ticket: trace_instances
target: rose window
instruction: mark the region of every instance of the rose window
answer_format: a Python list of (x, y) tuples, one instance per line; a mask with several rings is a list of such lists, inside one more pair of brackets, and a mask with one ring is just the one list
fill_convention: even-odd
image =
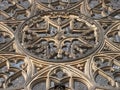
[(120, 0), (0, 0), (0, 90), (120, 90)]
[(98, 49), (98, 47), (102, 42), (102, 37), (98, 36), (102, 34), (102, 30), (97, 23), (89, 19), (83, 19), (86, 17), (80, 17), (73, 15), (67, 15), (63, 16), (62, 14), (58, 14), (58, 16), (57, 16), (51, 14), (42, 16), (41, 15), (31, 18), (22, 25), (23, 27), (20, 28), (17, 33), (17, 37), (19, 35), (18, 39), (18, 43), (20, 43), (20, 47), (26, 52), (32, 56), (33, 56), (40, 59), (51, 61), (67, 61), (75, 59), (80, 59), (80, 58), (88, 56), (88, 55), (93, 53), (94, 50)]

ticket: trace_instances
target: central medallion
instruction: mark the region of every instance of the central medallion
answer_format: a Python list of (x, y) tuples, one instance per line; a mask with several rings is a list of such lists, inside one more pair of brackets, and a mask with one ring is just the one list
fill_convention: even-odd
[(17, 32), (16, 38), (18, 39), (16, 40), (19, 47), (18, 48), (22, 49), (24, 52), (35, 58), (42, 60), (48, 61), (61, 62), (74, 60), (78, 60), (82, 58), (86, 57), (90, 55), (101, 45), (103, 36), (102, 35), (102, 30), (97, 23), (88, 18), (87, 18), (84, 16), (80, 16), (70, 13), (62, 13), (58, 12), (54, 13), (48, 12), (50, 13), (46, 13), (39, 15), (37, 15), (31, 18), (30, 18), (21, 25)]

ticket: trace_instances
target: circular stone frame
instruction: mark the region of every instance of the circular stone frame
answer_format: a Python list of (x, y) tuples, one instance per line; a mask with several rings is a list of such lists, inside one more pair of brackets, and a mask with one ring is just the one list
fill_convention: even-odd
[[(102, 27), (95, 21), (94, 21), (91, 19), (83, 15), (79, 15), (75, 13), (67, 12), (68, 13), (58, 12), (51, 13), (53, 12), (48, 12), (46, 13), (45, 13), (33, 16), (34, 17), (31, 17), (24, 22), (19, 26), (17, 31), (16, 32), (15, 40), (18, 50), (21, 50), (22, 52), (23, 53), (39, 60), (50, 62), (59, 63), (69, 62), (79, 60), (85, 58), (86, 58), (91, 55), (99, 51), (101, 47), (102, 45), (103, 47), (103, 41), (104, 43), (103, 37), (104, 39)], [(83, 54), (81, 57), (73, 59), (47, 59), (41, 58), (37, 56), (32, 53), (31, 53), (22, 47), (25, 47), (21, 45), (21, 40), (19, 39), (20, 37), (20, 33), (26, 25), (30, 22), (35, 22), (35, 20), (37, 20), (44, 16), (49, 15), (54, 15), (52, 14), (59, 15), (64, 15), (62, 16), (67, 15), (74, 15), (78, 17), (88, 23), (92, 23), (92, 25), (95, 25), (98, 29), (99, 33), (98, 31), (99, 35), (98, 34), (99, 38), (98, 43), (95, 48), (91, 48), (93, 49), (89, 51), (91, 52), (87, 52), (84, 56)]]

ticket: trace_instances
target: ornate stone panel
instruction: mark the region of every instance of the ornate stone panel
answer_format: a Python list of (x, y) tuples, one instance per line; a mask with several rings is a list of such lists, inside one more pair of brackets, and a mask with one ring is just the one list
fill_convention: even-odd
[(27, 21), (21, 26), (16, 34), (16, 40), (18, 37), (17, 43), (21, 46), (19, 47), (25, 50), (23, 51), (34, 57), (45, 60), (50, 61), (56, 61), (54, 62), (62, 61), (60, 62), (67, 61), (76, 60), (87, 56), (93, 53), (99, 48), (103, 40), (102, 32), (102, 28), (95, 22), (90, 19), (83, 16), (79, 16), (69, 13), (65, 15), (65, 13), (61, 13), (57, 12), (55, 13), (49, 12), (51, 13), (46, 13), (41, 15), (37, 15), (37, 16), (31, 18)]
[[(14, 90), (18, 89), (22, 89), (24, 87), (25, 83), (31, 75), (30, 74), (31, 70), (30, 72), (29, 68), (31, 65), (29, 64), (31, 64), (27, 57), (23, 56), (24, 55), (13, 54), (9, 54), (5, 53), (7, 54), (0, 54), (0, 88), (2, 88), (6, 90), (8, 88), (12, 90), (14, 89)], [(29, 73), (29, 77), (28, 75)]]
[(40, 6), (46, 8), (53, 10), (64, 10), (75, 7), (75, 6), (80, 4), (82, 1), (83, 0), (36, 0), (36, 3), (37, 1), (40, 8)]
[(120, 0), (0, 0), (0, 90), (120, 90)]
[(88, 15), (96, 19), (104, 18), (105, 17), (117, 19), (120, 19), (120, 1), (118, 0), (84, 0), (86, 1), (86, 5), (88, 6), (85, 7), (86, 13), (86, 15)]

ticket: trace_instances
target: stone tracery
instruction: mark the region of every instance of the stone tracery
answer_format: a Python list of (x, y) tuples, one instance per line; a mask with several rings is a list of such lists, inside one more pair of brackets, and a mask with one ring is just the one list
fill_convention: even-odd
[[(29, 52), (38, 57), (39, 58), (48, 59), (59, 59), (56, 61), (61, 60), (78, 59), (84, 56), (84, 57), (93, 51), (93, 49), (97, 48), (97, 46), (101, 44), (102, 38), (98, 36), (100, 36), (102, 32), (102, 28), (100, 31), (100, 27), (97, 27), (97, 23), (93, 22), (92, 23), (87, 20), (91, 20), (90, 19), (86, 20), (85, 21), (83, 17), (79, 17), (74, 15), (70, 15), (62, 16), (64, 14), (59, 14), (58, 12), (58, 16), (54, 16), (47, 14), (44, 16), (36, 16), (32, 18), (33, 20), (34, 18), (34, 23), (31, 24), (31, 19), (30, 20), (26, 22), (29, 25), (24, 24), (22, 28), (22, 31), (18, 31), (17, 37), (19, 34), (20, 40), (19, 38), (19, 43), (21, 40), (21, 46)], [(39, 21), (38, 19), (39, 17)]]
[(120, 2), (119, 0), (0, 0), (0, 89), (11, 90), (9, 89), (16, 90), (16, 89), (23, 90), (119, 90), (120, 88), (120, 52), (120, 6), (119, 8)]

